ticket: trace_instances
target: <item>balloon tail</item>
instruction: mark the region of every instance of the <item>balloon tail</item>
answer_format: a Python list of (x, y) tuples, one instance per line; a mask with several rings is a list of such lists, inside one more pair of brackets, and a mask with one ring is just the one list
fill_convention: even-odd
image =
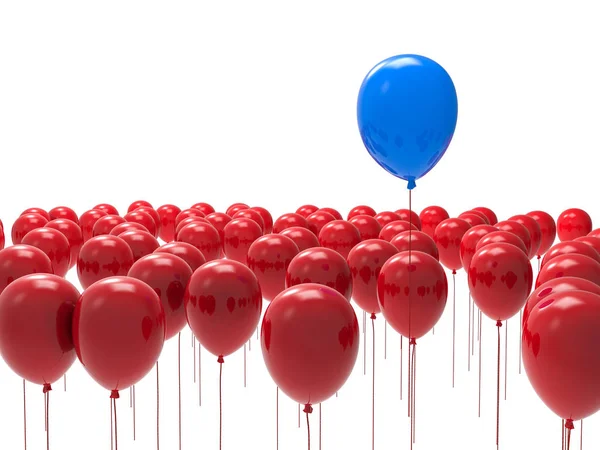
[(277, 385), (276, 396), (276, 450), (280, 449), (279, 448), (279, 388)]
[(181, 450), (182, 446), (182, 410), (181, 387), (181, 332), (179, 332), (178, 339), (178, 426), (179, 450)]
[(320, 402), (319, 407), (319, 450), (321, 450), (322, 446), (322, 405)]
[(24, 449), (27, 450), (27, 423), (26, 402), (26, 382), (24, 378), (23, 381), (23, 408), (24, 428)]
[(246, 344), (244, 344), (244, 356), (243, 373), (244, 387), (246, 387), (246, 368), (247, 364), (246, 359), (247, 361), (246, 352)]
[(518, 344), (519, 350), (519, 374), (521, 374), (522, 360), (522, 330), (523, 326), (522, 321), (522, 314), (523, 310), (521, 309), (519, 314), (519, 340)]
[(540, 272), (541, 264), (541, 256), (539, 255), (537, 256), (538, 264), (538, 273)]
[(410, 431), (411, 438), (411, 442), (410, 447), (412, 450), (413, 445), (416, 441), (415, 424), (416, 408), (416, 403), (415, 399), (416, 395), (416, 388), (415, 390), (416, 382), (416, 340), (411, 337), (410, 344), (412, 347), (411, 356), (411, 360), (410, 387), (411, 393), (409, 402), (411, 411), (411, 433)]
[(156, 444), (157, 450), (159, 450), (160, 446), (160, 439), (159, 435), (160, 427), (160, 419), (159, 421), (160, 413), (159, 415), (160, 411), (159, 405), (160, 407), (159, 398), (160, 398), (159, 393), (159, 365), (157, 360), (156, 365), (156, 395), (157, 393), (156, 400), (156, 413), (157, 411), (156, 419)]
[(472, 308), (471, 297), (469, 293), (469, 308), (468, 329), (468, 370), (470, 373), (471, 363), (471, 317), (472, 313), (471, 306)]
[(135, 442), (136, 438), (136, 392), (135, 385), (132, 386), (133, 400), (133, 439)]
[[(117, 390), (112, 390), (110, 395), (111, 411), (111, 449), (113, 449), (113, 437), (114, 439), (114, 450), (118, 450), (118, 443), (117, 422), (116, 399), (120, 398), (119, 391)], [(114, 430), (114, 436), (113, 433), (113, 428)]]
[(372, 329), (373, 334), (372, 339), (372, 347), (373, 345), (372, 352), (372, 450), (376, 449), (375, 448), (375, 322), (376, 316), (373, 312), (371, 315)]
[(456, 327), (456, 270), (452, 270), (453, 280), (453, 329), (452, 327), (453, 336), (452, 347), (453, 345), (452, 354), (452, 386), (454, 389), (455, 383), (455, 347), (456, 335), (455, 331)]
[(502, 323), (499, 319), (496, 324), (498, 332), (497, 360), (497, 406), (496, 411), (497, 415), (496, 432), (496, 445), (499, 449), (499, 440), (500, 418), (500, 367), (501, 361), (500, 357), (501, 351), (501, 339), (500, 328), (502, 327)]
[[(482, 356), (481, 333), (481, 323), (478, 319), (478, 328), (479, 326), (478, 334), (479, 338), (478, 342), (479, 350), (479, 372), (478, 379), (479, 377), (478, 384), (479, 382), (478, 403), (478, 417), (481, 417), (481, 395), (482, 373)], [(479, 312), (478, 317), (482, 314)]]
[(507, 390), (508, 368), (508, 320), (507, 318), (505, 325), (505, 372), (504, 379), (505, 377), (504, 390), (504, 399), (506, 402), (507, 398)]
[(571, 432), (574, 428), (574, 425), (572, 420), (571, 419), (567, 419), (565, 423), (566, 433), (566, 450), (570, 450), (571, 436)]
[(311, 442), (310, 431), (310, 427), (309, 414), (311, 414), (313, 410), (312, 406), (310, 404), (306, 404), (304, 410), (305, 415), (306, 413), (307, 432), (307, 436), (308, 440), (307, 439), (308, 445), (308, 450), (310, 450)]
[(47, 450), (50, 448), (49, 441), (50, 443), (49, 434), (49, 394), (52, 389), (50, 384), (46, 383), (43, 385), (43, 389), (45, 405), (44, 409), (45, 411), (45, 422), (46, 440)]
[(402, 402), (403, 398), (403, 336), (400, 336), (400, 399)]
[(222, 416), (222, 410), (223, 412), (222, 403), (222, 378), (223, 366), (224, 360), (222, 354), (218, 358), (218, 362), (220, 366), (219, 375), (219, 449), (222, 450), (222, 432), (223, 428), (222, 423), (223, 423)]

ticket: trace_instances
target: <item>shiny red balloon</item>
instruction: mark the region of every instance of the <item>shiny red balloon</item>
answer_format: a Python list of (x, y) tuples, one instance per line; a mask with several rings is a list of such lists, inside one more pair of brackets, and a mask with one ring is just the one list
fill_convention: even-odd
[(341, 293), (349, 302), (352, 295), (352, 278), (348, 264), (345, 258), (335, 251), (327, 248), (319, 247), (314, 247), (300, 252), (296, 257), (294, 257), (287, 270), (286, 277), (286, 288), (305, 283), (314, 283), (324, 285), (334, 289)]
[(273, 226), (273, 233), (279, 233), (285, 229), (293, 227), (298, 227), (309, 228), (308, 224), (307, 219), (300, 215), (295, 213), (289, 213), (281, 216), (276, 220)]
[(128, 213), (138, 209), (138, 208), (143, 207), (147, 207), (152, 208), (152, 205), (148, 202), (144, 200), (138, 200), (129, 205), (129, 206), (127, 210)]
[(533, 280), (533, 271), (528, 257), (519, 249), (513, 245), (505, 243), (494, 243), (486, 246), (477, 251), (471, 261), (468, 274), (470, 293), (476, 305), (487, 317), (497, 321), (503, 321), (512, 317), (524, 306), (531, 291)]
[(210, 214), (206, 216), (206, 220), (208, 220), (218, 232), (222, 243), (224, 240), (224, 227), (231, 221), (231, 217), (223, 213), (216, 212)]
[(335, 220), (325, 225), (321, 230), (319, 234), (319, 242), (322, 247), (329, 248), (336, 251), (346, 258), (352, 249), (361, 242), (361, 238), (359, 230), (350, 222), (342, 220)]
[(32, 383), (43, 385), (50, 385), (62, 377), (71, 366), (76, 358), (72, 336), (72, 325), (73, 313), (80, 294), (72, 284), (59, 276), (48, 274), (35, 274), (20, 278), (7, 287), (0, 295), (0, 355), (12, 370), (20, 377)]
[(93, 235), (94, 237), (103, 235), (107, 235), (119, 224), (126, 222), (126, 219), (119, 216), (113, 215), (106, 215), (99, 218), (95, 223), (93, 227)]
[(92, 209), (96, 210), (100, 210), (106, 212), (107, 215), (117, 215), (118, 217), (119, 213), (118, 210), (112, 205), (104, 203), (102, 204), (97, 205)]
[(138, 223), (132, 222), (124, 222), (117, 225), (110, 231), (110, 235), (118, 236), (123, 233), (127, 231), (137, 230), (140, 231), (148, 232), (147, 228), (142, 225)]
[(556, 414), (565, 420), (576, 421), (592, 415), (600, 409), (600, 393), (598, 387), (600, 376), (600, 353), (597, 346), (600, 341), (600, 296), (594, 293), (578, 290), (550, 294), (547, 299), (534, 307), (523, 325), (522, 354), (524, 367), (532, 387), (545, 404)]
[(241, 210), (233, 215), (232, 219), (244, 218), (249, 219), (253, 221), (258, 224), (261, 230), (261, 234), (264, 234), (265, 226), (264, 221), (261, 216), (258, 212), (251, 209), (244, 209), (246, 210)]
[(63, 206), (52, 208), (48, 213), (50, 217), (50, 220), (62, 219), (66, 219), (71, 221), (79, 225), (79, 219), (75, 211), (70, 208)]
[(486, 215), (479, 211), (474, 210), (470, 210), (462, 214), (474, 214), (481, 218), (485, 222), (482, 224), (490, 225), (489, 220), (489, 219)]
[(592, 247), (593, 248), (600, 254), (600, 238), (591, 236), (582, 236), (584, 237), (577, 238), (573, 241), (576, 242), (582, 242)]
[(100, 218), (108, 215), (105, 211), (93, 209), (85, 212), (80, 216), (79, 221), (80, 226), (84, 242), (88, 240), (93, 237), (93, 229), (96, 223)]
[(271, 234), (273, 230), (273, 220), (272, 216), (268, 210), (262, 207), (253, 207), (249, 209), (256, 212), (260, 215), (263, 221), (264, 225), (263, 229), (265, 234)]
[(126, 242), (132, 250), (134, 262), (145, 256), (152, 254), (157, 249), (160, 247), (158, 240), (151, 234), (145, 231), (137, 230), (130, 230), (117, 235)]
[(490, 209), (486, 207), (477, 207), (472, 209), (472, 211), (480, 212), (486, 216), (490, 225), (494, 226), (498, 223), (498, 219), (496, 214)]
[(180, 222), (189, 217), (205, 217), (205, 215), (198, 209), (192, 208), (181, 211), (176, 217), (175, 222), (175, 227), (177, 227), (180, 223)]
[(414, 230), (412, 231), (405, 231), (398, 234), (391, 240), (391, 244), (397, 248), (398, 252), (407, 251), (419, 251), (428, 254), (438, 260), (439, 260), (439, 252), (433, 239), (423, 232)]
[(592, 230), (592, 220), (588, 213), (580, 209), (574, 208), (565, 211), (558, 217), (557, 224), (557, 232), (558, 238), (562, 241), (569, 241), (589, 234)]
[(21, 243), (24, 236), (32, 230), (43, 227), (47, 224), (48, 220), (44, 217), (36, 213), (27, 213), (20, 216), (14, 223), (12, 228), (11, 235), (13, 245), (17, 245)]
[(386, 226), (388, 224), (395, 221), (402, 220), (400, 216), (397, 213), (389, 211), (384, 211), (375, 215), (374, 217), (382, 228)]
[(415, 226), (417, 230), (421, 231), (422, 225), (419, 214), (412, 210), (406, 209), (400, 209), (394, 212), (399, 215), (400, 219), (408, 222)]
[(436, 227), (443, 221), (449, 218), (449, 214), (444, 208), (437, 206), (429, 206), (421, 211), (419, 216), (421, 221), (421, 230), (433, 238)]
[(286, 229), (279, 233), (284, 236), (288, 237), (294, 241), (298, 247), (300, 251), (315, 247), (319, 247), (318, 237), (312, 232), (309, 229), (301, 227), (291, 227)]
[(376, 215), (376, 211), (372, 208), (368, 206), (364, 205), (354, 207), (348, 214), (347, 219), (349, 221), (353, 218), (357, 216), (365, 215), (368, 216), (373, 217)]
[(471, 227), (465, 220), (456, 218), (450, 218), (444, 220), (436, 227), (433, 238), (439, 251), (440, 261), (448, 270), (456, 271), (462, 268), (462, 262), (460, 256), (460, 247), (463, 237)]
[(207, 263), (194, 272), (187, 287), (185, 298), (185, 308), (189, 325), (201, 345), (214, 355), (219, 357), (219, 362), (222, 362), (222, 358), (231, 354), (243, 346), (249, 339), (258, 325), (262, 309), (262, 294), (257, 278), (249, 268), (236, 261), (222, 259)]
[(39, 249), (28, 245), (19, 244), (0, 250), (0, 295), (6, 287), (16, 280), (24, 276), (37, 273), (45, 273), (52, 274), (52, 263), (46, 254)]
[(68, 240), (70, 250), (69, 263), (69, 269), (76, 265), (80, 249), (83, 244), (83, 237), (81, 229), (78, 224), (68, 219), (54, 219), (46, 224), (45, 227), (60, 231)]
[(597, 237), (600, 238), (600, 229), (594, 229), (596, 230), (592, 230), (587, 236), (593, 237)]
[(251, 246), (259, 237), (263, 235), (261, 227), (254, 220), (247, 218), (234, 218), (224, 227), (224, 236), (223, 247), (225, 255), (228, 259), (234, 260), (243, 264), (247, 264), (248, 252)]
[(361, 309), (369, 314), (376, 314), (381, 312), (377, 297), (377, 281), (383, 265), (392, 257), (398, 253), (398, 249), (393, 245), (385, 240), (377, 239), (372, 239), (361, 242), (353, 248), (349, 254), (347, 259), (352, 278), (352, 298)]
[(175, 221), (178, 215), (181, 211), (181, 209), (174, 205), (167, 204), (159, 207), (157, 210), (160, 220), (159, 238), (168, 243), (174, 241), (176, 236), (175, 229), (176, 225)]
[(99, 281), (86, 289), (77, 302), (73, 319), (73, 339), (78, 358), (90, 376), (105, 389), (112, 391), (123, 390), (141, 381), (155, 365), (163, 348), (166, 333), (164, 309), (155, 291), (145, 282), (129, 277), (111, 277)]
[(222, 244), (217, 230), (210, 224), (196, 222), (198, 223), (192, 223), (182, 228), (177, 236), (177, 241), (186, 242), (192, 245), (202, 252), (207, 261), (211, 261), (220, 258), (222, 253)]
[(458, 218), (466, 221), (470, 226), (484, 225), (488, 224), (486, 218), (485, 218), (473, 211), (474, 212), (465, 212), (459, 215)]
[(318, 211), (308, 216), (306, 220), (308, 224), (308, 228), (316, 235), (318, 236), (322, 228), (327, 224), (336, 220), (334, 216), (327, 212), (322, 211)]
[(165, 339), (170, 339), (179, 333), (187, 323), (184, 305), (185, 290), (193, 272), (188, 264), (181, 258), (172, 254), (160, 252), (145, 256), (134, 263), (127, 276), (143, 281), (154, 290), (160, 299), (165, 313), (166, 323), (166, 330)]
[(190, 216), (180, 221), (176, 228), (176, 233), (175, 235), (177, 236), (181, 230), (183, 228), (189, 224), (196, 223), (207, 223), (212, 225), (210, 221), (207, 219), (203, 217), (197, 216)]
[(246, 204), (244, 203), (235, 203), (233, 204), (227, 208), (226, 213), (228, 216), (233, 217), (238, 211), (251, 208)]
[(409, 223), (409, 222), (402, 220), (397, 220), (392, 222), (391, 222), (384, 226), (382, 228), (379, 235), (379, 239), (382, 239), (391, 242), (392, 239), (400, 233), (406, 231), (411, 230), (418, 231), (416, 226)]
[(129, 245), (124, 240), (119, 237), (110, 235), (102, 235), (89, 239), (81, 248), (77, 263), (77, 275), (82, 286), (85, 290), (94, 283), (105, 278), (116, 276), (126, 276), (134, 261), (133, 253)]
[(336, 209), (328, 207), (324, 207), (326, 208), (321, 208), (317, 211), (326, 212), (334, 216), (335, 220), (343, 220), (343, 216)]
[(154, 253), (168, 253), (179, 257), (185, 261), (190, 267), (193, 272), (207, 262), (202, 252), (192, 245), (184, 242), (172, 242), (163, 245), (157, 249), (156, 249)]
[(285, 289), (285, 284), (286, 272), (293, 258), (299, 253), (299, 249), (295, 242), (290, 238), (281, 234), (269, 234), (260, 237), (252, 243), (248, 251), (247, 258), (247, 265), (253, 271), (257, 278), (261, 288), (262, 294), (264, 300), (271, 301)]
[(404, 337), (418, 339), (430, 331), (440, 319), (445, 308), (448, 292), (448, 285), (445, 271), (439, 262), (430, 255), (420, 252), (401, 252), (390, 259), (385, 263), (378, 278), (377, 288), (379, 304), (384, 317), (393, 328)]
[(538, 257), (540, 257), (548, 251), (555, 241), (556, 235), (556, 224), (552, 216), (542, 211), (531, 211), (527, 215), (535, 220), (540, 228), (541, 236), (540, 247), (538, 251)]
[(476, 252), (479, 241), (485, 236), (495, 231), (498, 231), (497, 228), (489, 225), (476, 225), (468, 230), (463, 236), (461, 240), (459, 254), (463, 269), (468, 272), (472, 258)]
[(22, 240), (22, 244), (26, 245), (30, 245), (41, 250), (47, 255), (51, 262), (52, 266), (52, 273), (63, 278), (66, 275), (70, 267), (70, 261), (71, 255), (69, 242), (65, 235), (59, 231), (52, 228), (45, 227), (30, 231)]
[(154, 236), (158, 236), (156, 225), (156, 223), (151, 215), (138, 209), (126, 214), (124, 217), (125, 221), (129, 222), (138, 223), (142, 225), (147, 229), (150, 234)]
[(155, 210), (151, 207), (146, 206), (142, 206), (134, 210), (134, 212), (142, 212), (147, 214), (152, 217), (155, 226), (156, 232), (152, 234), (157, 238), (160, 236), (161, 219), (160, 216), (156, 210)]
[(193, 205), (192, 205), (191, 209), (197, 209), (203, 213), (205, 215), (211, 214), (215, 212), (215, 210), (213, 206), (207, 203), (200, 202)]
[(525, 245), (521, 239), (513, 233), (506, 231), (492, 231), (480, 239), (476, 246), (476, 251), (487, 245), (498, 243), (507, 243), (515, 246), (521, 250), (527, 256), (527, 249)]
[(328, 399), (340, 390), (350, 375), (356, 363), (360, 344), (358, 320), (350, 303), (340, 294), (334, 290), (318, 284), (303, 284), (283, 291), (267, 308), (261, 325), (261, 343), (263, 358), (270, 375), (279, 388), (294, 401), (305, 405), (318, 404)]
[(312, 205), (304, 205), (302, 206), (296, 210), (296, 214), (298, 214), (306, 218), (320, 209), (316, 206)]
[(369, 216), (365, 215), (357, 215), (348, 220), (349, 222), (355, 226), (358, 230), (362, 241), (370, 239), (377, 239), (381, 230), (381, 226), (374, 217)]
[(52, 220), (49, 214), (46, 210), (39, 208), (33, 207), (27, 209), (21, 213), (21, 217), (22, 215), (33, 214), (37, 214), (43, 217), (48, 221)]
[(520, 223), (526, 228), (529, 234), (531, 241), (531, 249), (529, 253), (530, 260), (531, 258), (532, 260), (535, 256), (540, 254), (540, 250), (542, 238), (542, 233), (541, 228), (537, 221), (533, 218), (527, 215), (515, 215), (508, 220), (515, 221)]
[(541, 267), (545, 266), (550, 261), (556, 257), (565, 254), (578, 254), (587, 256), (599, 262), (600, 264), (600, 254), (592, 247), (584, 242), (572, 241), (565, 241), (556, 244), (547, 252), (541, 262)]
[(600, 264), (594, 259), (584, 255), (571, 253), (557, 256), (545, 264), (540, 271), (536, 283), (536, 288), (544, 283), (553, 279), (568, 276), (583, 278), (600, 285)]
[(501, 231), (506, 231), (514, 234), (519, 237), (524, 244), (527, 250), (526, 255), (531, 259), (535, 256), (535, 252), (533, 250), (531, 236), (528, 230), (525, 226), (518, 222), (513, 220), (509, 220), (498, 222), (495, 226)]

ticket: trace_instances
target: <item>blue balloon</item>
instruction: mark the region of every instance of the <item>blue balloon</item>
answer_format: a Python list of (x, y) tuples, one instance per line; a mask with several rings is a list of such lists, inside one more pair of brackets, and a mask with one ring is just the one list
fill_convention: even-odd
[(389, 173), (408, 182), (408, 189), (412, 189), (416, 186), (415, 181), (429, 172), (443, 156), (451, 141), (455, 130), (458, 112), (457, 96), (454, 84), (446, 70), (433, 60), (422, 56), (408, 54), (391, 57), (377, 64), (366, 76), (359, 91), (357, 106), (357, 116), (360, 133), (364, 144), (371, 156)]

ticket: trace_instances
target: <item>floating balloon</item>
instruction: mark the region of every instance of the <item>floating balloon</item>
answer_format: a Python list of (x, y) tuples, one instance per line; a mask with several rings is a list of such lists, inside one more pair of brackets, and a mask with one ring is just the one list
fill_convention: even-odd
[(146, 231), (136, 230), (130, 230), (117, 235), (129, 245), (133, 254), (133, 258), (134, 262), (145, 256), (152, 254), (157, 249), (160, 247), (158, 240), (151, 234)]
[(19, 244), (0, 250), (0, 295), (6, 287), (16, 280), (24, 276), (37, 273), (43, 273), (52, 274), (52, 263), (46, 254), (41, 250), (33, 246)]
[(124, 220), (128, 222), (138, 223), (144, 226), (152, 236), (156, 237), (158, 235), (156, 223), (152, 216), (149, 213), (141, 211), (139, 209), (128, 213), (124, 216)]
[(263, 235), (262, 229), (258, 223), (250, 218), (233, 218), (224, 228), (224, 240), (223, 245), (225, 256), (229, 259), (234, 260), (245, 265), (247, 262), (249, 249), (256, 240)]
[(592, 220), (588, 213), (580, 209), (575, 208), (564, 211), (558, 218), (557, 223), (557, 232), (558, 236), (561, 241), (569, 241), (589, 234), (592, 230)]
[(548, 214), (542, 211), (532, 211), (527, 214), (527, 216), (531, 217), (539, 224), (541, 235), (540, 247), (538, 251), (538, 258), (539, 258), (548, 251), (553, 244), (556, 237), (556, 225), (554, 219)]
[(95, 223), (93, 227), (93, 235), (94, 237), (103, 235), (107, 235), (119, 224), (126, 222), (126, 219), (116, 215), (106, 215), (99, 218)]
[(301, 226), (299, 227), (309, 228), (308, 225), (307, 219), (302, 216), (298, 214), (293, 213), (289, 213), (281, 216), (276, 220), (273, 226), (273, 233), (279, 233), (287, 228)]
[(321, 211), (317, 211), (306, 218), (308, 225), (309, 230), (313, 232), (317, 236), (319, 236), (321, 229), (327, 224), (336, 220), (334, 216), (327, 212)]
[(81, 248), (77, 263), (77, 274), (82, 287), (86, 289), (94, 283), (105, 278), (117, 276), (126, 276), (134, 261), (133, 253), (129, 245), (124, 240), (119, 237), (110, 235), (102, 235), (89, 239)]
[(430, 255), (439, 261), (439, 251), (433, 239), (423, 232), (419, 231), (405, 231), (398, 234), (391, 240), (391, 244), (395, 246), (399, 252), (408, 251), (419, 251)]
[(319, 247), (319, 242), (317, 236), (307, 228), (299, 227), (290, 227), (280, 232), (281, 235), (291, 238), (295, 242), (298, 247), (299, 251), (302, 251), (311, 248), (315, 247)]
[(259, 225), (262, 234), (264, 234), (265, 226), (264, 221), (262, 217), (258, 212), (251, 209), (247, 209), (245, 210), (241, 210), (236, 213), (232, 218), (233, 219), (244, 218), (252, 220)]
[(253, 207), (249, 209), (256, 212), (260, 215), (263, 221), (264, 225), (263, 230), (264, 234), (271, 234), (273, 230), (273, 220), (272, 216), (268, 210), (262, 207)]
[(193, 272), (207, 262), (201, 251), (192, 245), (185, 242), (172, 242), (162, 246), (155, 250), (155, 253), (168, 253), (179, 257), (185, 261), (190, 267)]
[(592, 247), (584, 242), (572, 241), (565, 241), (556, 244), (546, 253), (541, 263), (541, 267), (545, 266), (550, 261), (559, 255), (568, 254), (578, 254), (587, 256), (595, 260), (600, 263), (600, 254)]
[(52, 208), (48, 213), (50, 217), (50, 220), (62, 219), (66, 219), (71, 221), (79, 225), (79, 219), (76, 213), (70, 208), (63, 206)]
[(397, 213), (389, 211), (384, 211), (379, 213), (374, 216), (375, 218), (382, 228), (384, 227), (388, 224), (395, 221), (402, 220), (400, 216)]
[(93, 237), (93, 230), (96, 223), (101, 217), (108, 215), (105, 211), (93, 209), (85, 212), (81, 215), (79, 219), (79, 223), (81, 228), (83, 240), (85, 242)]
[(349, 213), (347, 217), (348, 222), (349, 221), (353, 218), (357, 216), (364, 215), (373, 217), (376, 215), (376, 211), (372, 208), (368, 206), (364, 205), (360, 205), (353, 208)]
[(30, 245), (41, 250), (47, 255), (51, 262), (52, 266), (52, 273), (60, 277), (64, 277), (67, 273), (70, 267), (70, 262), (71, 256), (69, 242), (67, 238), (60, 231), (46, 227), (31, 230), (22, 240), (22, 244), (26, 245)]
[(498, 222), (497, 215), (490, 209), (486, 207), (477, 207), (472, 209), (472, 211), (479, 212), (480, 212), (486, 216), (490, 225), (495, 226)]
[(201, 223), (192, 223), (182, 228), (177, 236), (177, 241), (186, 242), (192, 245), (202, 252), (207, 261), (211, 261), (220, 258), (222, 251), (222, 245), (218, 231), (211, 224)]
[(152, 206), (149, 202), (142, 200), (138, 200), (129, 205), (128, 209), (127, 210), (128, 213), (138, 209), (138, 208), (143, 207), (148, 207), (152, 208)]
[(542, 233), (541, 228), (537, 221), (533, 218), (527, 215), (515, 215), (508, 220), (515, 221), (522, 224), (528, 231), (531, 241), (531, 249), (529, 253), (530, 259), (533, 259), (536, 255), (540, 254), (540, 250), (542, 237)]
[(324, 208), (321, 208), (317, 211), (325, 212), (331, 214), (333, 217), (334, 215), (335, 220), (344, 220), (340, 212), (333, 208), (327, 207)]
[(525, 226), (518, 222), (513, 220), (508, 220), (506, 221), (498, 222), (495, 226), (501, 231), (506, 231), (512, 233), (520, 238), (523, 243), (524, 243), (527, 250), (526, 253), (531, 260), (535, 255), (532, 246), (531, 236), (529, 232)]
[(463, 236), (461, 240), (459, 253), (462, 266), (467, 273), (469, 269), (471, 261), (476, 252), (479, 241), (485, 236), (495, 231), (499, 231), (495, 227), (488, 225), (476, 225), (469, 229)]
[(200, 203), (193, 204), (191, 208), (193, 209), (197, 209), (203, 213), (204, 215), (208, 215), (214, 213), (215, 211), (214, 207), (211, 205), (207, 203), (200, 202)]
[(100, 210), (106, 212), (107, 215), (114, 215), (118, 216), (119, 214), (118, 210), (113, 206), (109, 204), (104, 203), (102, 204), (97, 205), (92, 209), (96, 210)]
[(76, 223), (68, 219), (54, 219), (46, 224), (45, 227), (54, 229), (60, 231), (68, 240), (70, 250), (69, 265), (69, 269), (76, 266), (80, 249), (83, 244), (83, 235), (80, 226)]
[(39, 214), (35, 213), (25, 213), (15, 220), (12, 228), (11, 235), (13, 245), (17, 245), (20, 244), (25, 235), (31, 231), (37, 228), (42, 228), (47, 224), (48, 220), (44, 217)]
[(450, 218), (443, 221), (437, 226), (433, 237), (438, 249), (440, 257), (440, 261), (448, 270), (456, 271), (463, 267), (460, 256), (460, 247), (462, 239), (465, 234), (471, 227), (467, 221), (456, 218)]
[(298, 214), (306, 218), (317, 211), (318, 211), (319, 207), (312, 205), (304, 205), (302, 206), (296, 210), (296, 214)]
[(233, 217), (238, 211), (251, 208), (246, 204), (244, 203), (233, 203), (228, 209), (227, 207), (226, 213), (228, 216)]
[(360, 233), (356, 227), (348, 221), (340, 220), (335, 220), (325, 225), (321, 230), (319, 234), (319, 241), (322, 247), (333, 249), (339, 253), (345, 258), (347, 258), (349, 253), (357, 244), (361, 242), (361, 238)]
[(553, 279), (568, 276), (583, 278), (600, 285), (600, 263), (594, 259), (584, 255), (571, 253), (556, 256), (542, 267), (538, 275), (536, 283), (536, 288), (542, 284)]
[(176, 236), (175, 232), (175, 228), (176, 224), (175, 221), (178, 215), (181, 211), (181, 209), (174, 205), (167, 204), (160, 206), (157, 210), (160, 220), (160, 227), (159, 236), (163, 241), (168, 243), (174, 241)]
[(379, 238), (385, 240), (389, 242), (396, 236), (400, 233), (410, 230), (418, 231), (416, 226), (409, 223), (409, 222), (402, 220), (397, 220), (386, 224), (388, 225), (383, 226), (379, 235)]
[(433, 238), (436, 227), (443, 221), (449, 218), (449, 214), (444, 208), (437, 206), (431, 206), (422, 210), (419, 216), (421, 221), (421, 230)]
[(513, 233), (506, 231), (493, 231), (483, 236), (476, 245), (476, 252), (485, 246), (497, 243), (507, 243), (515, 246), (521, 250), (525, 255), (528, 255), (526, 247), (522, 240), (518, 236)]
[(27, 209), (21, 213), (21, 216), (31, 214), (38, 214), (48, 221), (52, 220), (49, 214), (46, 210), (39, 208), (33, 207)]
[(378, 238), (381, 231), (381, 226), (374, 217), (366, 215), (357, 215), (348, 220), (349, 222), (355, 226), (358, 230), (362, 241), (370, 239), (374, 239)]

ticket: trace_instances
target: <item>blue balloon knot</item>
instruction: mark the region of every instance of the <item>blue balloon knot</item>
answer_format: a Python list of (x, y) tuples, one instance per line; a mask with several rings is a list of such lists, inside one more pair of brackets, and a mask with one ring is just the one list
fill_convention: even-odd
[(414, 179), (410, 179), (409, 181), (408, 179), (408, 189), (411, 190), (415, 188), (416, 186), (415, 180)]

